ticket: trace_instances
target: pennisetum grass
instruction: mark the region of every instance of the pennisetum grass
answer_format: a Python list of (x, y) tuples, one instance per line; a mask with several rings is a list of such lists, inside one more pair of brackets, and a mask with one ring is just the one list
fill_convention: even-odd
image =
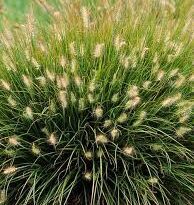
[(21, 25), (6, 27), (1, 34), (0, 77), (0, 204), (15, 205), (60, 205), (64, 204), (109, 205), (192, 205), (194, 201), (194, 106), (193, 83), (194, 79), (193, 58), (194, 34), (192, 26), (193, 5), (192, 0), (164, 1), (149, 0), (127, 1), (118, 0), (113, 3), (106, 0), (100, 0), (96, 3), (92, 1), (66, 1), (58, 0), (57, 8), (44, 0), (36, 0), (47, 19), (44, 23), (36, 19), (35, 11), (28, 14), (26, 23)]

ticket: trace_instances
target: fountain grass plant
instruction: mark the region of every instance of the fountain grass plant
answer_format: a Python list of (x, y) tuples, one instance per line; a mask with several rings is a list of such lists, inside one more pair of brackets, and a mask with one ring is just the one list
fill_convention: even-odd
[(36, 0), (43, 12), (48, 18), (46, 22), (37, 21), (33, 14), (33, 10), (28, 13), (26, 23), (22, 25), (18, 24), (9, 28), (7, 23), (1, 36), (0, 77), (0, 203), (8, 205), (77, 205), (192, 205), (194, 201), (194, 114), (193, 110), (194, 102), (193, 88), (194, 84), (193, 56), (194, 36), (192, 22), (194, 8), (191, 0), (183, 1), (151, 1), (147, 0), (129, 1), (118, 0), (114, 2), (103, 0), (97, 2), (71, 1), (59, 1), (57, 8), (42, 0)]

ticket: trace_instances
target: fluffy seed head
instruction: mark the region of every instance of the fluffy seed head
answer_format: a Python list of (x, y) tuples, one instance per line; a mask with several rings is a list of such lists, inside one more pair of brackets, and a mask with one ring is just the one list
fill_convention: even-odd
[(133, 87), (132, 85), (128, 91), (128, 93), (129, 97), (133, 98), (139, 95), (138, 87), (134, 85)]
[(56, 102), (52, 99), (53, 100), (50, 100), (49, 105), (48, 109), (49, 107), (49, 112), (51, 113), (55, 113), (56, 111)]
[(183, 101), (182, 101), (177, 104), (178, 110), (177, 109), (177, 114), (179, 117), (179, 122), (181, 123), (185, 123), (191, 116), (194, 105), (192, 102), (185, 100)]
[(82, 81), (80, 77), (81, 76), (75, 75), (74, 79), (75, 83), (78, 87), (81, 86), (82, 82)]
[(32, 120), (33, 118), (33, 113), (32, 108), (28, 106), (28, 107), (25, 108), (25, 111), (24, 116), (27, 118)]
[(192, 74), (191, 76), (190, 74), (189, 80), (190, 82), (194, 82), (194, 74)]
[(62, 55), (59, 62), (62, 67), (65, 68), (67, 64), (67, 61), (65, 57), (63, 56)]
[(48, 79), (53, 82), (55, 79), (55, 74), (48, 70), (46, 70), (46, 74)]
[(114, 44), (117, 51), (119, 51), (125, 44), (126, 46), (126, 42), (118, 35), (118, 37), (117, 35), (114, 41)]
[[(46, 46), (41, 42), (40, 43), (39, 47), (42, 52), (46, 54), (48, 53)], [(37, 62), (37, 66), (41, 66), (38, 64)]]
[(19, 145), (18, 137), (14, 135), (14, 136), (9, 137), (8, 139), (8, 143), (11, 145), (15, 146)]
[(155, 75), (156, 73), (156, 78), (157, 80), (158, 73), (160, 66), (158, 62), (153, 66), (152, 71)]
[(7, 69), (7, 70), (15, 72), (17, 71), (17, 67), (16, 66), (13, 62), (11, 58), (5, 54), (2, 54), (2, 58), (3, 62), (5, 65)]
[(88, 95), (88, 99), (90, 103), (94, 103), (95, 100), (93, 95), (90, 93)]
[(80, 49), (80, 54), (83, 58), (85, 51), (85, 49), (83, 44), (81, 44), (80, 47), (79, 51)]
[(117, 118), (117, 122), (123, 124), (121, 123), (125, 123), (128, 119), (128, 115), (125, 113), (121, 113), (119, 117)]
[(4, 89), (10, 91), (11, 90), (11, 86), (7, 81), (3, 80), (1, 80), (1, 84)]
[(157, 81), (161, 81), (164, 77), (165, 73), (163, 70), (159, 70), (157, 74), (156, 79)]
[(148, 182), (153, 185), (156, 184), (158, 184), (158, 178), (154, 177), (152, 177), (148, 179)]
[(139, 120), (140, 119), (142, 120), (146, 118), (147, 113), (145, 111), (141, 111), (139, 116)]
[(106, 135), (102, 134), (98, 134), (96, 137), (96, 143), (99, 144), (104, 144), (108, 143), (108, 137), (107, 139)]
[(33, 143), (32, 146), (31, 150), (34, 155), (39, 155), (41, 151), (40, 151), (39, 147), (34, 144), (36, 143)]
[(95, 83), (93, 80), (89, 85), (89, 90), (90, 92), (94, 92), (95, 88), (96, 88)]
[(86, 172), (84, 175), (84, 179), (87, 181), (91, 181), (92, 179), (92, 173), (90, 172)]
[(49, 132), (47, 128), (45, 127), (41, 129), (42, 132), (48, 136), (49, 134)]
[(12, 96), (9, 96), (7, 102), (8, 100), (9, 105), (12, 107), (16, 107), (17, 106), (17, 102), (14, 100)]
[(31, 60), (31, 58), (29, 50), (25, 50), (25, 53), (24, 51), (26, 59), (29, 61)]
[(5, 149), (4, 152), (5, 155), (11, 157), (17, 156), (16, 155), (16, 151), (13, 149)]
[(177, 104), (177, 105), (179, 109), (179, 112), (182, 113), (190, 113), (194, 107), (194, 103), (192, 101), (188, 100), (183, 100), (181, 101)]
[(142, 86), (143, 88), (147, 90), (150, 86), (151, 85), (151, 81), (145, 81)]
[(24, 83), (28, 88), (32, 86), (32, 81), (29, 76), (23, 75), (22, 74), (22, 79)]
[(67, 75), (64, 74), (63, 76), (58, 76), (56, 77), (57, 85), (60, 89), (66, 89), (69, 83), (69, 81)]
[(174, 77), (178, 74), (179, 70), (178, 68), (176, 69), (174, 69), (170, 71), (169, 76), (170, 78)]
[(139, 116), (137, 120), (137, 121), (134, 122), (133, 126), (140, 126), (138, 125), (142, 124), (143, 121), (146, 117), (147, 113), (145, 111), (141, 111)]
[(90, 27), (90, 19), (89, 12), (86, 7), (82, 7), (81, 9), (81, 13), (84, 27), (87, 29)]
[[(123, 64), (124, 68), (127, 68), (125, 69), (129, 68), (129, 57), (125, 57), (123, 61)], [(132, 67), (134, 67), (133, 64), (132, 62)]]
[(113, 95), (111, 99), (112, 102), (115, 103), (117, 102), (119, 98), (119, 94), (117, 93)]
[(75, 73), (77, 67), (77, 63), (76, 59), (72, 59), (71, 64), (71, 72), (74, 73)]
[(15, 166), (10, 166), (8, 167), (3, 170), (3, 174), (7, 175), (15, 173), (17, 169)]
[(32, 63), (37, 70), (40, 68), (40, 65), (35, 58), (32, 57), (31, 60)]
[(176, 130), (176, 134), (178, 137), (182, 137), (186, 134), (191, 131), (191, 128), (186, 127), (182, 126), (180, 127)]
[(155, 151), (159, 151), (162, 150), (163, 146), (160, 144), (155, 144), (157, 143), (151, 145), (151, 149)]
[(57, 138), (55, 133), (51, 133), (49, 137), (48, 138), (48, 143), (52, 145), (56, 145), (57, 143)]
[(93, 153), (91, 151), (87, 151), (84, 153), (84, 157), (88, 160), (92, 160), (93, 156)]
[(113, 130), (112, 128), (111, 135), (113, 141), (119, 137), (119, 130), (115, 128)]
[(126, 103), (125, 108), (126, 109), (133, 109), (134, 108), (140, 103), (141, 99), (139, 96), (134, 97), (136, 98), (131, 99)]
[(190, 117), (190, 115), (188, 114), (184, 114), (180, 117), (179, 118), (179, 122), (181, 123), (185, 123)]
[(97, 58), (101, 57), (104, 49), (104, 43), (100, 43), (102, 44), (97, 44), (94, 50), (94, 53), (93, 54), (95, 58)]
[(175, 87), (178, 88), (182, 86), (185, 82), (185, 76), (181, 74), (178, 74), (178, 77), (174, 84)]
[(46, 78), (44, 76), (40, 76), (36, 78), (37, 81), (38, 79), (38, 81), (41, 86), (45, 86), (46, 84)]
[(101, 118), (103, 115), (103, 110), (101, 106), (100, 106), (96, 107), (96, 109), (94, 111), (94, 115), (95, 113), (96, 118)]
[(105, 120), (103, 126), (106, 128), (110, 127), (112, 125), (112, 121), (110, 120)]
[(70, 94), (71, 103), (72, 101), (73, 105), (76, 101), (76, 97), (74, 93), (72, 91)]
[(76, 56), (77, 53), (75, 47), (75, 42), (71, 42), (69, 45), (70, 54), (73, 56)]
[(182, 97), (181, 93), (179, 93), (171, 97), (169, 97), (163, 101), (162, 102), (162, 106), (164, 107), (168, 107), (172, 105), (181, 99), (181, 95)]
[(127, 156), (133, 156), (134, 152), (135, 152), (134, 147), (130, 146), (127, 146), (123, 148), (123, 154)]
[(140, 55), (141, 59), (143, 59), (146, 53), (148, 52), (149, 48), (145, 47), (144, 47), (141, 53), (141, 57)]
[(157, 63), (158, 61), (158, 53), (156, 52), (153, 59), (153, 63)]
[(6, 202), (7, 198), (5, 191), (6, 190), (0, 190), (0, 204), (4, 204)]
[(174, 54), (169, 54), (167, 57), (167, 61), (170, 62), (176, 57)]
[(104, 154), (102, 150), (100, 149), (98, 150), (97, 150), (96, 154), (97, 158), (102, 158)]
[(84, 98), (80, 98), (79, 101), (79, 109), (80, 111), (85, 109), (85, 99)]
[(59, 96), (59, 100), (60, 102), (62, 107), (65, 108), (67, 107), (67, 102), (66, 91), (62, 90), (60, 92), (59, 90), (58, 98)]
[(121, 55), (120, 61), (121, 65), (123, 65), (125, 69), (126, 67), (126, 70), (129, 66), (129, 61), (130, 57), (128, 57)]

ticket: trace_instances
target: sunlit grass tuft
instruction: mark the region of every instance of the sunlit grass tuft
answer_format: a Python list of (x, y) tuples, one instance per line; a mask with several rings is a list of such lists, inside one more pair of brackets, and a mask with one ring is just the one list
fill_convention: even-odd
[(54, 205), (70, 204), (101, 205), (173, 205), (194, 204), (194, 134), (193, 55), (193, 42), (192, 14), (193, 10), (192, 1), (151, 1), (147, 0), (131, 1), (117, 1), (113, 3), (103, 0), (95, 4), (87, 4), (83, 1), (58, 1), (57, 8), (43, 0), (37, 0), (43, 14), (49, 18), (43, 23), (37, 20), (32, 9), (28, 14), (26, 23), (12, 27), (5, 26), (4, 30), (1, 34), (0, 77), (0, 204), (21, 205)]

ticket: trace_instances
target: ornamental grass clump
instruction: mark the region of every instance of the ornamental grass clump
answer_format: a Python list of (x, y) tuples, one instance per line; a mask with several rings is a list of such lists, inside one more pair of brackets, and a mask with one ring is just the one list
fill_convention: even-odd
[(8, 23), (1, 34), (0, 77), (0, 203), (8, 205), (69, 205), (184, 205), (194, 204), (194, 96), (193, 92), (194, 82), (193, 57), (194, 33), (192, 25), (193, 6), (191, 0), (183, 1), (151, 1), (147, 0), (131, 1), (116, 1), (111, 3), (105, 0), (101, 0), (97, 3), (87, 3), (83, 1), (58, 1), (57, 7), (49, 4), (43, 0), (37, 0), (47, 21), (38, 21), (32, 11), (27, 16), (27, 22), (23, 25), (18, 24), (9, 28)]

